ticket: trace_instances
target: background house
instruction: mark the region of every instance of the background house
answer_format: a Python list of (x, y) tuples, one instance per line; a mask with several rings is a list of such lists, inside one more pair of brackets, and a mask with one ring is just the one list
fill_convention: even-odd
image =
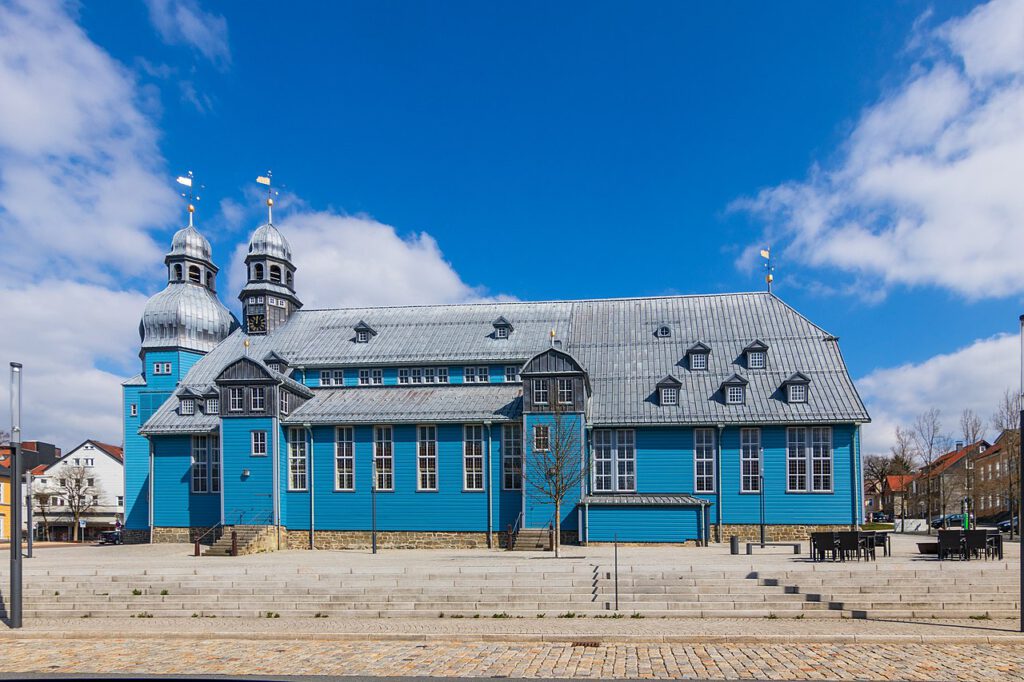
[[(123, 521), (124, 501), (123, 453), (120, 447), (93, 440), (87, 440), (49, 466), (41, 465), (33, 470), (33, 520), (38, 537), (57, 541), (86, 540), (97, 539), (102, 531), (113, 529), (118, 521)], [(83, 533), (79, 534), (76, 521), (85, 520)]]

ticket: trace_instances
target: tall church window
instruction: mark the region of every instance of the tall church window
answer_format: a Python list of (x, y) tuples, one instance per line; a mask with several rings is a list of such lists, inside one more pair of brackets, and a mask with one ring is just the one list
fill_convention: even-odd
[(183, 279), (183, 269), (181, 264), (175, 264), (174, 269), (174, 276), (175, 280), (179, 281)]
[(437, 471), (437, 438), (435, 426), (419, 426), (417, 444), (417, 491), (434, 491), (438, 490)]
[(391, 426), (376, 426), (374, 430), (374, 462), (375, 484), (377, 490), (390, 491), (394, 489), (393, 468), (393, 451), (392, 430)]
[(484, 490), (484, 476), (483, 472), (484, 454), (484, 444), (483, 427), (479, 425), (466, 425), (464, 435), (464, 489), (468, 491), (477, 491)]
[(254, 279), (259, 280), (264, 280), (264, 266), (258, 262), (254, 267)]
[(280, 266), (275, 264), (276, 265), (271, 265), (269, 270), (270, 274), (270, 280), (273, 282), (280, 283), (282, 280), (281, 270)]
[(202, 435), (200, 436), (193, 436), (191, 446), (191, 492), (197, 493), (220, 492), (220, 456), (219, 437), (215, 435)]
[(503, 457), (503, 488), (507, 490), (520, 490), (522, 486), (522, 430), (520, 424), (504, 424), (503, 431), (502, 453)]
[(307, 447), (304, 428), (290, 428), (288, 434), (288, 470), (289, 474), (288, 489), (294, 491), (304, 491), (307, 487)]
[(593, 482), (595, 492), (633, 492), (636, 488), (635, 435), (632, 430), (624, 429), (618, 430), (598, 429), (593, 432), (593, 441), (594, 465)]
[(712, 493), (716, 490), (715, 471), (716, 447), (714, 430), (706, 428), (694, 429), (694, 488), (696, 493)]
[(292, 286), (293, 284), (293, 274), (289, 271), (286, 276), (288, 286)]

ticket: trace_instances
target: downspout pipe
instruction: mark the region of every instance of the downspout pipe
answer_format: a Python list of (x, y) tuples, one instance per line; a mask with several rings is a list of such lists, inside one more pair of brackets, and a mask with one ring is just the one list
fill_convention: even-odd
[(148, 509), (150, 533), (149, 534), (149, 543), (154, 544), (155, 523), (154, 486), (154, 456), (155, 458), (154, 445), (152, 439), (147, 439), (149, 444), (149, 465), (148, 488)]
[(722, 423), (717, 425), (718, 431), (717, 446), (715, 491), (716, 503), (716, 523), (715, 542), (722, 542), (722, 536), (723, 515), (722, 502), (723, 498), (722, 493), (721, 473), (722, 469), (722, 437), (725, 426)]
[(486, 448), (487, 446), (487, 476), (486, 491), (487, 513), (487, 545), (489, 549), (493, 547), (493, 494), (492, 489), (494, 484), (492, 466), (491, 421), (488, 420), (483, 422), (487, 432)]
[(275, 417), (272, 421), (272, 474), (271, 478), (272, 492), (272, 505), (273, 521), (275, 528), (277, 549), (281, 550), (281, 525), (280, 492), (279, 446), (280, 440), (279, 436), (281, 428), (279, 418)]
[(853, 476), (851, 476), (852, 486), (852, 510), (851, 529), (856, 530), (859, 524), (860, 513), (860, 491), (863, 490), (863, 474), (860, 459), (859, 439), (860, 427), (860, 423), (855, 421), (851, 441), (851, 467), (853, 467)]
[(310, 532), (309, 547), (312, 550), (316, 549), (315, 544), (315, 481), (314, 476), (313, 435), (310, 423), (304, 423), (303, 427), (307, 435), (308, 441), (307, 457), (308, 467), (308, 473), (307, 484), (309, 495), (309, 528)]

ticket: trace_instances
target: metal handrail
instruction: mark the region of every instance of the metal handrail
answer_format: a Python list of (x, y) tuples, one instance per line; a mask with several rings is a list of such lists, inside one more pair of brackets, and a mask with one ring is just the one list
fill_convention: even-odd
[(521, 528), (524, 516), (522, 511), (520, 511), (513, 524), (509, 526), (508, 539), (507, 537), (508, 548), (510, 550), (514, 547), (516, 539)]
[[(219, 529), (223, 531), (224, 523), (218, 522), (194, 540), (195, 544), (197, 545), (201, 544), (203, 539), (211, 533)], [(219, 536), (215, 536), (212, 542), (216, 542), (219, 538)]]

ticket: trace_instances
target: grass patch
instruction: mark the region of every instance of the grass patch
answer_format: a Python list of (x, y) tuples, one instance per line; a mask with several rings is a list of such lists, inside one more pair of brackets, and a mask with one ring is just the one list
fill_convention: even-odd
[(160, 595), (163, 596), (167, 596), (169, 593), (170, 592), (166, 589), (164, 589), (160, 591)]
[(638, 612), (634, 612), (630, 617), (634, 619), (641, 619), (646, 617), (642, 614)]
[(970, 619), (975, 620), (991, 620), (991, 616), (990, 615), (986, 613), (987, 614), (978, 615), (974, 615), (970, 616)]
[(143, 592), (139, 589), (136, 588), (132, 590), (132, 594), (135, 596), (139, 596), (143, 594)]
[(574, 619), (572, 618), (582, 617), (580, 616), (579, 616), (574, 612), (569, 611), (564, 613), (557, 616), (559, 618)]
[(865, 523), (860, 526), (861, 530), (868, 531), (894, 531), (894, 523)]
[(266, 618), (279, 618), (280, 614), (275, 612), (269, 611), (267, 612), (266, 613)]
[(496, 613), (492, 615), (492, 618), (497, 619), (508, 619), (512, 617), (509, 613), (505, 612), (500, 612), (502, 613)]

